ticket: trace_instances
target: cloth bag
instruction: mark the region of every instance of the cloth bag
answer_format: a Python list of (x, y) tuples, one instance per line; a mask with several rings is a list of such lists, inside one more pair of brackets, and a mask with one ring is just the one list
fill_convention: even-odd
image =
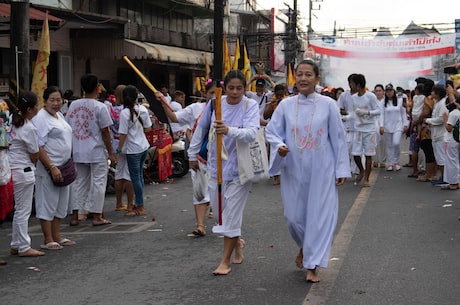
[(0, 150), (0, 186), (2, 186), (6, 185), (10, 182), (11, 178), (11, 170), (8, 159), (6, 151), (6, 150), (1, 149), (3, 150)]
[(61, 172), (62, 177), (63, 175), (63, 181), (59, 182), (54, 181), (52, 177), (51, 171), (48, 171), (50, 175), (54, 185), (57, 186), (61, 187), (66, 186), (70, 184), (76, 179), (77, 175), (77, 173), (75, 165), (72, 158), (70, 158), (67, 162), (60, 166), (58, 166), (58, 167)]
[(236, 142), (238, 166), (239, 179), (241, 184), (248, 182), (256, 183), (269, 178), (269, 170), (267, 150), (265, 143), (264, 129), (260, 128), (257, 133), (256, 140), (250, 143), (238, 140)]
[(193, 183), (193, 193), (196, 200), (201, 201), (204, 199), (207, 193), (208, 181), (209, 180), (207, 170), (207, 166), (200, 161), (198, 162), (200, 170), (195, 172)]

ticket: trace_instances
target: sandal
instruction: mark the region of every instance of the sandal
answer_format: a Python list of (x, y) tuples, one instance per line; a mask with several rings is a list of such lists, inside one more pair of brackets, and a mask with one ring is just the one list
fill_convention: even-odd
[(111, 221), (107, 219), (103, 218), (101, 218), (97, 220), (93, 220), (93, 221), (92, 225), (95, 226), (99, 226), (111, 224)]
[(115, 211), (125, 211), (129, 208), (128, 207), (127, 205), (122, 205), (120, 206), (115, 208)]
[(63, 249), (63, 245), (62, 247), (59, 243), (53, 241), (43, 245), (40, 245), (41, 250), (42, 249), (49, 250), (59, 250)]
[(147, 215), (147, 211), (145, 209), (143, 205), (141, 206), (136, 206), (135, 205), (134, 210), (137, 216), (145, 216)]
[[(202, 224), (197, 224), (196, 227), (197, 228), (192, 231), (192, 233), (193, 235), (198, 236), (205, 236), (206, 234), (206, 230), (205, 232), (206, 226)], [(204, 229), (200, 229), (200, 227), (202, 228)]]
[(125, 212), (125, 216), (132, 217), (130, 216), (135, 216), (139, 215), (137, 214), (135, 209), (131, 209), (129, 210), (128, 210)]

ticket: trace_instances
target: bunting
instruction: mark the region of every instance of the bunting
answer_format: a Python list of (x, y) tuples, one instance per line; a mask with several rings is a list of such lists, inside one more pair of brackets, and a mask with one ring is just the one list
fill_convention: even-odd
[(31, 91), (37, 94), (39, 102), (39, 108), (43, 107), (43, 95), (44, 91), (47, 87), (47, 67), (49, 63), (50, 49), (50, 40), (48, 22), (48, 16), (47, 13), (45, 19), (43, 23), (40, 41), (37, 57), (34, 67), (33, 72), (33, 76), (32, 80)]

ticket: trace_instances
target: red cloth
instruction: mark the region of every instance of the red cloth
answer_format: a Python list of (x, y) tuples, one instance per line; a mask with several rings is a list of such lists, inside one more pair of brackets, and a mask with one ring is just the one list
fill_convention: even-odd
[(0, 186), (0, 220), (4, 220), (9, 213), (13, 210), (14, 206), (14, 193), (13, 182), (11, 178), (10, 181), (7, 185)]
[(158, 172), (159, 180), (162, 181), (166, 179), (172, 175), (172, 138), (168, 135), (169, 136), (164, 136), (162, 142), (157, 146), (158, 158)]

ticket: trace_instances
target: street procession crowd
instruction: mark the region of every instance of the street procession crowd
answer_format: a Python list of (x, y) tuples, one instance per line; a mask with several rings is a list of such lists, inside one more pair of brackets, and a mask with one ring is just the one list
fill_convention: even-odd
[[(430, 79), (417, 77), (415, 90), (405, 90), (392, 84), (377, 84), (370, 90), (363, 74), (351, 73), (348, 78), (349, 89), (319, 87), (319, 67), (313, 60), (299, 62), (295, 70), (295, 85), (290, 91), (285, 84), (275, 84), (268, 75), (256, 75), (249, 82), (256, 82), (256, 92), (249, 91), (245, 75), (239, 70), (230, 70), (222, 82), (209, 79), (205, 84), (204, 97), (184, 106), (185, 94), (178, 90), (171, 97), (165, 84), (155, 93), (156, 101), (146, 102), (143, 94), (134, 86), (119, 85), (109, 94), (101, 94), (98, 77), (89, 73), (80, 79), (84, 97), (75, 99), (55, 86), (48, 87), (43, 94), (44, 107), (39, 109), (39, 98), (33, 92), (23, 92), (1, 120), (10, 120), (7, 133), (0, 134), (0, 152), (8, 155), (1, 160), (11, 169), (9, 176), (1, 181), (3, 192), (14, 190), (14, 208), (10, 254), (25, 257), (43, 256), (48, 251), (58, 250), (77, 244), (59, 233), (62, 221), (70, 213), (70, 226), (78, 226), (81, 220), (91, 219), (94, 226), (112, 224), (104, 216), (103, 211), (109, 161), (116, 165), (115, 179), (116, 209), (131, 217), (149, 214), (144, 207), (143, 184), (143, 168), (150, 145), (144, 133), (152, 129), (152, 112), (148, 104), (159, 103), (177, 132), (184, 132), (189, 147), (187, 152), (190, 164), (196, 225), (192, 232), (196, 237), (206, 236), (205, 219), (210, 207), (216, 222), (211, 231), (224, 236), (222, 257), (213, 275), (228, 275), (233, 265), (243, 263), (245, 241), (241, 237), (243, 213), (253, 183), (271, 177), (273, 185), (279, 185), (289, 232), (299, 249), (295, 261), (296, 266), (306, 270), (305, 281), (316, 283), (320, 281), (316, 268), (327, 268), (338, 212), (338, 188), (350, 177), (356, 186), (370, 187), (369, 177), (373, 168), (383, 168), (388, 171), (400, 171), (402, 167), (412, 167), (409, 177), (421, 182), (430, 182), (446, 191), (458, 190), (460, 181), (460, 146), (458, 138), (458, 128), (460, 117), (460, 94), (451, 81), (437, 85)], [(32, 248), (27, 228), (34, 200), (43, 235), (43, 242), (38, 250)], [(401, 140), (404, 135), (409, 139), (409, 158), (407, 162), (400, 161)], [(218, 109), (211, 101), (217, 97), (222, 100)], [(127, 205), (121, 204), (124, 192), (129, 200)], [(9, 197), (0, 193), (2, 201)], [(419, 158), (420, 148), (424, 158)]]

